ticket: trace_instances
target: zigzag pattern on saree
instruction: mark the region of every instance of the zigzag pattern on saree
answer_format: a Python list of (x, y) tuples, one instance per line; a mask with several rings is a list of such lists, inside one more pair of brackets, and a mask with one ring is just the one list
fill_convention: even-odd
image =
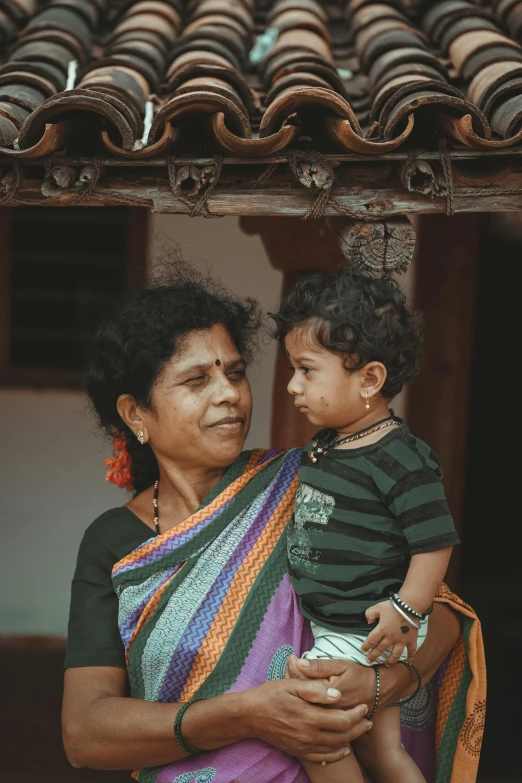
[[(210, 674), (218, 660), (236, 623), (247, 596), (263, 564), (267, 561), (282, 533), (289, 519), (290, 513), (286, 503), (282, 509), (279, 505), (275, 510), (270, 525), (266, 527), (255, 548), (248, 556), (249, 563), (245, 562), (244, 572), (234, 592), (234, 584), (229, 592), (229, 602), (223, 602), (222, 610), (215, 620), (199, 652), (193, 668), (181, 697), (182, 702), (191, 697)], [(292, 493), (291, 506), (294, 497), (296, 493)]]
[[(455, 762), (455, 754), (457, 743), (466, 715), (466, 696), (472, 676), (467, 656), (461, 674), (461, 679), (451, 709), (444, 727), (444, 731), (437, 755), (436, 783), (443, 783), (453, 780), (453, 773)], [(467, 777), (460, 780), (474, 780), (476, 777)], [(448, 741), (444, 742), (447, 735)]]
[(188, 531), (192, 531), (197, 525), (198, 530), (207, 525), (234, 500), (240, 491), (264, 466), (271, 459), (282, 453), (280, 450), (272, 453), (270, 458), (266, 458), (267, 451), (261, 449), (257, 449), (252, 451), (252, 456), (244, 473), (226, 488), (206, 507), (196, 512), (181, 524), (159, 536), (152, 538), (117, 563), (112, 570), (113, 577), (120, 577), (124, 572), (158, 560), (167, 555), (174, 549), (180, 545), (180, 537)]
[[(441, 685), (438, 697), (438, 703), (436, 729), (436, 747), (438, 752), (441, 745), (442, 739), (467, 663), (467, 653), (464, 635), (462, 634), (444, 665), (444, 671), (441, 680)], [(437, 593), (436, 600), (448, 603), (459, 610), (471, 620), (478, 620), (474, 610), (458, 596), (452, 592), (446, 584), (442, 583)]]
[(255, 520), (262, 499), (258, 498), (221, 531), (219, 535), (213, 538), (199, 555), (189, 561), (190, 568), (183, 579), (175, 581), (166, 592), (145, 634), (141, 636), (141, 643), (136, 651), (141, 657), (141, 668), (147, 672), (147, 677), (144, 681), (146, 700), (160, 700), (160, 693), (165, 676), (172, 665), (180, 641), (195, 613), (204, 602)]
[(238, 543), (232, 556), (220, 573), (202, 604), (192, 616), (183, 633), (176, 651), (172, 656), (172, 661), (163, 683), (160, 694), (160, 700), (179, 700), (183, 686), (189, 674), (199, 649), (221, 606), (238, 568), (259, 536), (261, 531), (253, 524)]
[[(259, 619), (254, 612), (250, 613), (245, 612), (242, 616), (241, 626), (234, 629), (234, 649), (241, 662), (241, 666), (237, 666), (238, 671), (235, 670), (233, 665), (228, 665), (222, 658), (218, 661), (211, 674), (203, 683), (195, 693), (191, 694), (191, 698), (195, 696), (207, 698), (227, 692), (237, 679), (244, 661), (250, 649), (259, 629)], [(265, 614), (274, 596), (276, 590), (284, 575), (283, 569), (286, 565), (286, 551), (281, 551), (281, 572), (277, 581), (269, 579), (262, 581), (257, 588), (256, 595), (256, 601), (261, 607), (266, 607)], [(224, 665), (220, 666), (222, 660)]]
[[(124, 595), (120, 596), (119, 627), (120, 632), (125, 648), (128, 648), (138, 622), (155, 593), (159, 589), (173, 576), (180, 566), (176, 565), (169, 569), (165, 569), (165, 572), (160, 579), (156, 581), (137, 606), (131, 609), (125, 617), (125, 603), (129, 600), (130, 596)], [(125, 592), (134, 590), (132, 586), (126, 588)]]
[[(286, 506), (284, 512), (284, 524), (280, 524), (282, 516), (279, 506), (293, 480), (285, 462), (267, 489), (252, 524), (238, 543), (232, 556), (212, 586), (205, 600), (192, 616), (180, 640), (162, 684), (159, 699), (163, 701), (184, 700), (183, 689), (191, 675), (191, 669), (202, 657), (209, 672), (215, 660), (223, 649), (222, 636), (227, 636), (239, 614), (246, 594), (263, 564), (267, 560), (289, 517)], [(246, 587), (236, 601), (233, 585), (239, 579)], [(246, 561), (252, 561), (252, 553), (255, 552), (254, 562), (249, 562), (244, 575)], [(267, 537), (267, 546), (258, 543)], [(218, 634), (217, 647), (212, 639)]]
[(176, 574), (174, 573), (167, 578), (167, 579), (155, 593), (151, 597), (144, 609), (133, 631), (126, 650), (126, 657), (127, 667), (129, 664), (129, 656), (131, 648), (140, 631), (147, 621), (154, 613), (161, 600), (162, 595), (166, 590), (170, 582)]
[[(210, 654), (210, 677), (205, 680), (203, 690), (210, 688), (209, 696), (229, 689), (240, 676), (261, 624), (273, 601), (275, 592), (286, 572), (286, 545), (283, 533), (292, 512), (300, 460), (300, 450), (293, 450), (283, 455), (281, 462), (273, 463), (272, 477), (268, 482), (261, 477), (257, 478), (238, 511), (237, 521), (248, 510), (257, 506), (252, 527), (257, 528), (257, 535), (248, 544), (246, 553), (233, 571), (233, 577), (217, 612), (206, 600), (191, 617), (187, 628), (196, 638), (210, 641), (204, 652)], [(129, 662), (129, 682), (136, 681), (137, 691), (144, 686), (149, 693), (151, 682), (140, 684), (144, 674), (143, 655), (150, 639), (153, 643), (148, 652), (154, 650), (162, 658), (167, 654), (169, 662), (175, 656), (177, 668), (184, 670), (184, 679), (191, 680), (191, 690), (198, 688), (208, 666), (206, 654), (203, 668), (191, 661), (190, 644), (179, 644), (165, 649), (155, 643), (156, 617), (160, 618), (171, 597), (175, 600), (177, 589), (188, 579), (176, 573), (167, 584), (157, 591), (163, 594), (152, 612), (148, 612), (156, 597), (150, 599), (147, 609), (149, 620), (144, 624), (140, 621), (141, 630), (136, 634)], [(204, 535), (209, 545), (191, 556), (185, 566), (198, 572), (212, 548), (212, 541), (217, 542), (235, 526), (232, 522), (221, 528), (216, 519)], [(234, 482), (236, 493), (282, 452), (270, 453), (266, 461), (259, 466), (266, 453), (258, 452), (254, 469), (249, 459), (249, 479), (238, 489), (238, 481)], [(176, 685), (168, 681), (171, 671), (161, 684), (168, 687), (155, 697), (165, 701), (165, 694)], [(144, 770), (140, 778), (155, 780), (159, 767), (152, 770)], [(230, 655), (221, 656), (222, 648), (230, 641)], [(203, 510), (209, 515), (213, 502)], [(212, 538), (212, 530), (217, 530), (217, 537)], [(162, 563), (154, 562), (155, 567), (162, 568)], [(261, 491), (257, 496), (256, 481)], [(147, 664), (147, 680), (151, 669)], [(224, 498), (222, 492), (215, 500)], [(191, 668), (196, 677), (190, 677)], [(163, 638), (160, 631), (158, 642)], [(243, 532), (242, 539), (248, 538)]]
[[(233, 500), (229, 500), (211, 515), (205, 518), (189, 529), (183, 531), (176, 536), (172, 536), (158, 545), (153, 549), (149, 549), (141, 556), (132, 562), (125, 565), (113, 571), (113, 575), (125, 573), (135, 569), (140, 566), (150, 564), (166, 556), (175, 549), (188, 541), (192, 538), (203, 528), (219, 515)], [(155, 542), (157, 537), (153, 537), (150, 541)], [(138, 548), (143, 548), (143, 544)]]
[(446, 728), (451, 711), (461, 680), (463, 671), (466, 664), (467, 658), (464, 636), (462, 634), (457, 643), (453, 649), (449, 663), (445, 671), (440, 690), (438, 700), (438, 706), (436, 730), (436, 743), (437, 751), (440, 747), (443, 733)]
[[(180, 583), (178, 578), (166, 590), (159, 601), (151, 599), (148, 617), (155, 616), (150, 624), (147, 620), (144, 633), (133, 634), (133, 652), (129, 660), (129, 679), (133, 696), (162, 701), (178, 700), (181, 690), (189, 677), (205, 636), (209, 640), (205, 648), (205, 669), (207, 656), (211, 661), (210, 670), (221, 653), (229, 633), (242, 608), (246, 595), (257, 574), (273, 549), (292, 513), (300, 458), (299, 450), (286, 453), (280, 462), (273, 464), (270, 483), (251, 471), (250, 476), (255, 480), (236, 517), (223, 528), (217, 519), (214, 527), (207, 527), (206, 545), (189, 558), (190, 569)], [(255, 556), (239, 579), (243, 589), (238, 592), (236, 583), (242, 562), (251, 558), (255, 551)], [(141, 678), (144, 667), (148, 673), (146, 682)], [(256, 483), (265, 488), (257, 495)], [(230, 566), (230, 578), (225, 574)], [(218, 536), (212, 537), (213, 528)], [(140, 619), (139, 627), (145, 627)]]
[[(164, 680), (159, 697), (161, 701), (179, 701), (184, 684), (193, 665), (198, 651), (193, 649), (190, 639), (183, 638), (180, 643), (176, 651), (175, 662), (175, 667), (170, 668)], [(206, 634), (215, 616), (215, 606), (205, 604), (202, 608), (202, 611), (197, 613), (191, 622), (190, 628), (194, 636), (204, 637)], [(186, 645), (185, 649), (182, 648)]]
[[(263, 573), (257, 581), (256, 590), (255, 610), (242, 614), (240, 632), (235, 628), (233, 640), (233, 652), (227, 661), (221, 658), (213, 672), (211, 677), (198, 692), (198, 696), (208, 698), (228, 692), (237, 679), (244, 661), (248, 654), (257, 635), (262, 618), (268, 613), (276, 592), (286, 573), (286, 546), (284, 541), (278, 543), (276, 557), (277, 562), (270, 575)], [(136, 778), (142, 783), (157, 783), (160, 773), (165, 772), (167, 780), (173, 780), (179, 773), (179, 764), (174, 764), (140, 770), (136, 774)], [(274, 638), (274, 653), (276, 652), (278, 641)], [(288, 579), (288, 591), (292, 589)]]
[(229, 573), (214, 586), (210, 594), (200, 608), (193, 616), (181, 639), (166, 676), (164, 680), (160, 694), (160, 700), (179, 701), (184, 686), (196, 659), (201, 646), (212, 625), (234, 577), (234, 572), (231, 568)]

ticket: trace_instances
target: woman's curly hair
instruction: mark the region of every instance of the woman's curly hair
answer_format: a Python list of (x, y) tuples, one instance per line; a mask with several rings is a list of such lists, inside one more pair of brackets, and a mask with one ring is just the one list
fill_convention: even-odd
[(259, 305), (253, 298), (241, 299), (232, 295), (211, 278), (178, 261), (174, 261), (145, 289), (123, 300), (100, 325), (88, 348), (85, 366), (86, 388), (101, 427), (114, 439), (114, 460), (105, 461), (111, 469), (107, 479), (137, 493), (152, 485), (159, 476), (157, 461), (150, 446), (139, 444), (134, 434), (119, 416), (116, 405), (119, 395), (130, 394), (143, 409), (150, 409), (154, 385), (164, 366), (176, 352), (182, 340), (189, 332), (206, 329), (220, 323), (228, 330), (238, 350), (247, 362), (253, 357), (260, 322)]
[(382, 389), (383, 396), (390, 400), (396, 396), (407, 382), (411, 381), (419, 372), (421, 360), (421, 316), (408, 308), (406, 297), (395, 280), (389, 276), (379, 277), (358, 269), (342, 268), (334, 273), (318, 273), (305, 277), (282, 301), (278, 312), (269, 314), (275, 322), (274, 336), (285, 350), (285, 338), (294, 328), (305, 328), (323, 348), (341, 356), (346, 370), (358, 370), (371, 361), (379, 361), (386, 367), (387, 377)]

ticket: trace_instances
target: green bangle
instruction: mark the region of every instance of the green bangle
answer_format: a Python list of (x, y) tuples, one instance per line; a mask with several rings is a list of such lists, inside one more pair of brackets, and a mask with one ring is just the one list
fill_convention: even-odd
[(422, 680), (421, 675), (419, 671), (416, 666), (409, 661), (401, 660), (397, 662), (412, 669), (415, 673), (417, 677), (417, 686), (414, 693), (399, 700), (399, 702), (388, 705), (390, 706), (401, 706), (407, 703), (413, 699), (417, 695), (420, 690), (422, 686)]
[(376, 679), (376, 691), (374, 703), (371, 712), (367, 715), (367, 719), (371, 721), (374, 717), (377, 710), (379, 701), (380, 693), (380, 670), (379, 672), (380, 666), (378, 665), (373, 666), (375, 671)]
[(190, 755), (200, 754), (205, 751), (193, 749), (187, 745), (183, 738), (181, 730), (181, 725), (183, 717), (186, 711), (195, 701), (198, 701), (202, 699), (194, 699), (183, 704), (177, 712), (174, 723), (174, 734), (177, 742), (181, 749)]

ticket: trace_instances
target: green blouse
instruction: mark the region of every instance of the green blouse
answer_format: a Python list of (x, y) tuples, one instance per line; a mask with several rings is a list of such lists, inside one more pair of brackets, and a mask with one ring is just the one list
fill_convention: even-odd
[(80, 546), (72, 586), (66, 657), (64, 667), (68, 668), (92, 666), (114, 666), (126, 669), (124, 648), (118, 628), (118, 599), (113, 588), (111, 576), (113, 565), (154, 535), (153, 531), (128, 508), (119, 507), (106, 511), (87, 528)]
[[(72, 584), (67, 646), (64, 668), (95, 666), (114, 666), (126, 669), (125, 653), (118, 626), (118, 599), (112, 584), (112, 569), (115, 564), (156, 534), (128, 508), (123, 506), (106, 511), (88, 527), (81, 543)], [(224, 489), (242, 474), (251, 456), (252, 451), (244, 451), (226, 471), (220, 480), (209, 492), (199, 508), (208, 504)]]

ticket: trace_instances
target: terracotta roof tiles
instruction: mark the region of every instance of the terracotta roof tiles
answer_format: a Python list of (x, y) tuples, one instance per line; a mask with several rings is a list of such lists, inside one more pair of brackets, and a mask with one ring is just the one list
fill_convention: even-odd
[(0, 69), (0, 154), (31, 159), (62, 150), (83, 155), (111, 154), (137, 160), (167, 154), (214, 153), (253, 159), (303, 144), (319, 152), (379, 154), (405, 146), (435, 148), (441, 135), (454, 144), (478, 149), (513, 146), (522, 139), (522, 0), (492, 0), (478, 4), (468, 0), (398, 0), (387, 2), (368, 0), (275, 0), (146, 0), (111, 2), (103, 0), (0, 0), (0, 45), (4, 56)]

